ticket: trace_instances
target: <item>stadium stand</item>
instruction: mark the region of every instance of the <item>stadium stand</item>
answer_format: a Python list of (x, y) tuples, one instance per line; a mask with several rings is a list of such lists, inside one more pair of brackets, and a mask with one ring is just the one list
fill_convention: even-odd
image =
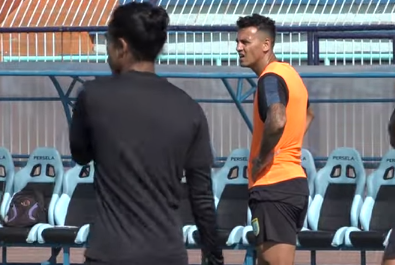
[(395, 225), (395, 214), (393, 210), (395, 199), (395, 180), (394, 176), (395, 164), (395, 150), (391, 150), (384, 155), (378, 168), (367, 179), (367, 194), (362, 207), (359, 218), (361, 226), (350, 227), (346, 232), (345, 237), (345, 245), (351, 247), (363, 249), (380, 249), (382, 248), (387, 237), (390, 233), (390, 229)]
[(366, 176), (361, 157), (357, 150), (350, 148), (338, 148), (331, 153), (325, 166), (318, 173), (315, 182), (315, 195), (313, 200), (310, 205), (308, 212), (308, 223), (311, 230), (305, 229), (299, 233), (298, 238), (301, 247), (310, 248), (329, 248), (342, 246), (344, 242), (344, 236), (347, 228), (354, 226), (358, 226), (358, 217), (362, 204), (364, 191), (366, 180)]

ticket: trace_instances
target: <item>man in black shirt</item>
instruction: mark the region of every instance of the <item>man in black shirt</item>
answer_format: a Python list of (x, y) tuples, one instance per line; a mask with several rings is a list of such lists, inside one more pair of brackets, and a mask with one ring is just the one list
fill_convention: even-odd
[(208, 124), (204, 113), (199, 104), (183, 91), (155, 74), (154, 63), (166, 40), (169, 17), (165, 10), (147, 3), (132, 2), (118, 7), (112, 15), (107, 34), (109, 62), (113, 75), (93, 81), (86, 82), (76, 101), (70, 131), (70, 147), (73, 160), (82, 165), (94, 160), (95, 164), (95, 178), (94, 183), (97, 195), (97, 216), (91, 225), (86, 254), (86, 264), (143, 265), (188, 265), (187, 253), (183, 242), (182, 227), (177, 212), (181, 190), (181, 181), (184, 169), (188, 185), (192, 208), (202, 240), (202, 250), (208, 264), (223, 264), (222, 251), (217, 245), (216, 219), (210, 172), (213, 160), (209, 139)]
[[(386, 247), (384, 252), (383, 257), (382, 265), (395, 265), (395, 236), (394, 229), (395, 231), (395, 226), (394, 226), (391, 233)], [(392, 148), (395, 148), (395, 108), (392, 113), (390, 119), (388, 126), (388, 131), (390, 140), (390, 144)]]

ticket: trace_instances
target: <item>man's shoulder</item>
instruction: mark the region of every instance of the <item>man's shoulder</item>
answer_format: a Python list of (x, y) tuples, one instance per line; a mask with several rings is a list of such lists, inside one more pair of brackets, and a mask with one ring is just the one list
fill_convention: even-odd
[(93, 88), (93, 87), (97, 88), (98, 87), (104, 87), (114, 81), (112, 77), (110, 76), (104, 76), (100, 77), (96, 77), (95, 79), (85, 81), (83, 86), (86, 90), (90, 89), (89, 90)]

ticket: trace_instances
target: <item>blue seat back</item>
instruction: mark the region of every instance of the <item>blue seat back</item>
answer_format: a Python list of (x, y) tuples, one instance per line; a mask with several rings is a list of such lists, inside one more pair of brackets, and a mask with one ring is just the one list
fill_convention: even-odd
[(221, 197), (222, 193), (227, 185), (236, 185), (240, 184), (244, 185), (248, 185), (247, 170), (248, 167), (249, 151), (248, 149), (234, 149), (228, 157), (222, 168), (213, 175), (213, 189), (215, 198), (217, 203)]
[(8, 202), (12, 196), (13, 190), (14, 179), (15, 173), (15, 169), (12, 157), (8, 149), (4, 148), (5, 147), (0, 147), (0, 182), (1, 187), (0, 194), (0, 198), (2, 198), (2, 206), (0, 212), (2, 216), (6, 215), (5, 211), (5, 207), (7, 203), (3, 204), (3, 202)]
[(313, 156), (312, 155), (307, 149), (302, 149), (302, 153), (301, 162), (303, 168), (307, 176), (309, 188), (309, 190), (311, 198), (314, 196), (314, 183), (317, 173), (317, 172)]
[[(56, 203), (60, 196), (62, 189), (62, 184), (64, 172), (62, 161), (59, 152), (53, 148), (41, 147), (34, 150), (29, 157), (26, 166), (15, 174), (14, 183), (14, 189), (13, 194), (17, 193), (25, 188), (29, 185), (34, 189), (38, 189), (45, 194), (44, 195), (45, 202), (48, 203), (48, 219), (50, 224), (54, 224), (54, 210)], [(7, 206), (7, 212), (9, 207), (9, 202)], [(51, 185), (44, 185), (46, 184), (53, 184)]]
[(94, 162), (92, 161), (88, 165), (80, 166), (82, 165), (77, 165), (66, 172), (63, 181), (63, 191), (61, 196), (56, 206), (55, 211), (55, 221), (57, 225), (65, 225), (66, 219), (67, 214), (68, 216), (69, 206), (71, 201), (74, 193), (79, 184), (93, 184), (94, 180)]
[(3, 192), (7, 192), (11, 193), (13, 188), (13, 184), (15, 173), (15, 168), (12, 157), (8, 149), (4, 148), (5, 147), (0, 147), (0, 182), (3, 182), (5, 185)]
[(217, 173), (213, 175), (213, 185), (214, 197), (217, 210), (218, 222), (219, 229), (231, 229), (238, 225), (246, 225), (248, 217), (248, 186), (247, 171), (249, 155), (249, 149), (236, 149), (229, 155), (224, 165)]
[(360, 215), (360, 222), (364, 230), (370, 230), (386, 232), (393, 227), (395, 220), (395, 214), (393, 210), (395, 203), (395, 179), (394, 175), (395, 169), (395, 150), (392, 149), (383, 156), (379, 166), (367, 179), (367, 195), (363, 204)]
[(352, 148), (342, 147), (334, 150), (330, 155), (326, 164), (317, 174), (315, 182), (315, 194), (308, 211), (308, 222), (311, 229), (315, 230), (334, 231), (343, 226), (358, 226), (358, 218), (362, 205), (365, 185), (366, 183), (366, 176), (361, 157), (357, 150)]

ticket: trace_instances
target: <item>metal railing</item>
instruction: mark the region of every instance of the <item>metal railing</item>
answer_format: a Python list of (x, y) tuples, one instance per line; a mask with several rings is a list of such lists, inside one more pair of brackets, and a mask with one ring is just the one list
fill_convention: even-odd
[[(294, 65), (314, 64), (337, 65), (345, 65), (349, 64), (358, 65), (392, 64), (394, 60), (394, 50), (395, 24), (393, 25), (368, 25), (338, 26), (334, 25), (322, 26), (279, 26), (277, 43), (274, 50), (279, 58)], [(107, 57), (106, 50), (106, 42), (102, 34), (106, 31), (106, 26), (101, 27), (59, 27), (31, 28), (27, 27), (11, 28), (0, 28), (0, 57), (3, 62), (21, 62), (25, 61), (36, 62), (66, 61), (73, 62), (105, 62)], [(232, 26), (170, 26), (167, 43), (158, 61), (159, 64), (208, 65), (238, 65), (238, 59), (235, 49), (236, 28)]]

